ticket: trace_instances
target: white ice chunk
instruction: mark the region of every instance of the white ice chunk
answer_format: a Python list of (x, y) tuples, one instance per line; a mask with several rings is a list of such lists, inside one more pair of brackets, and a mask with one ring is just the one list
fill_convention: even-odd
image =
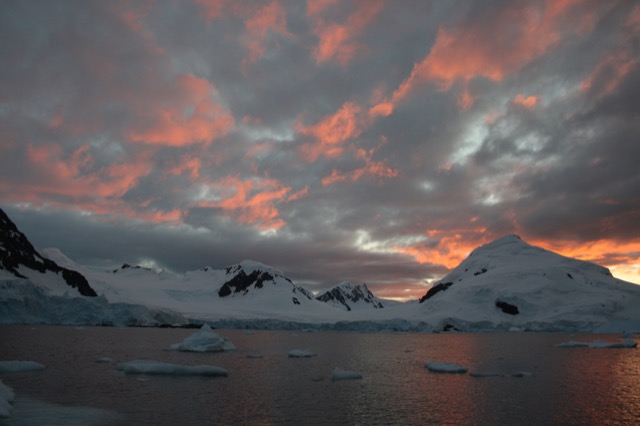
[(6, 385), (0, 380), (0, 418), (6, 418), (11, 416), (13, 409), (11, 404), (15, 398), (15, 393), (10, 387)]
[(429, 371), (439, 373), (465, 373), (469, 370), (465, 367), (454, 363), (446, 362), (428, 362), (425, 366)]
[(208, 324), (204, 324), (199, 331), (183, 340), (182, 342), (171, 345), (171, 349), (182, 351), (199, 352), (220, 352), (224, 351), (235, 350), (236, 348), (233, 343), (213, 332)]
[(9, 373), (20, 372), (37, 371), (42, 370), (46, 367), (39, 363), (32, 361), (9, 360), (11, 361), (0, 361), (0, 373)]
[(122, 371), (126, 374), (170, 375), (189, 375), (212, 376), (228, 376), (228, 372), (223, 368), (211, 365), (202, 365), (192, 366), (173, 364), (147, 360), (136, 360), (119, 364), (117, 369)]
[(626, 339), (621, 342), (612, 342), (601, 340), (595, 340), (590, 342), (570, 341), (557, 344), (556, 347), (579, 347), (602, 348), (634, 348), (638, 346), (637, 342), (631, 339)]
[(336, 367), (333, 371), (331, 375), (331, 379), (334, 381), (341, 380), (351, 380), (362, 379), (362, 375), (359, 373), (354, 371), (344, 370)]
[(302, 357), (304, 358), (317, 356), (318, 355), (308, 350), (294, 349), (288, 352), (289, 357), (294, 357), (298, 358)]

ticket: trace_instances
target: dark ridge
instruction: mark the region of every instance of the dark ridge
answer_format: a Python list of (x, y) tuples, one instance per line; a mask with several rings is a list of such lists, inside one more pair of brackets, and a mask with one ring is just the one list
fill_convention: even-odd
[(333, 288), (317, 296), (316, 299), (323, 302), (327, 302), (334, 301), (339, 303), (346, 307), (347, 311), (352, 310), (348, 302), (355, 303), (361, 300), (373, 306), (375, 309), (380, 309), (385, 307), (378, 301), (365, 284), (353, 286), (351, 291), (349, 292), (339, 286)]
[(483, 274), (487, 272), (487, 269), (485, 268), (483, 268), (479, 271), (474, 272), (474, 276), (477, 276)]
[(511, 304), (500, 300), (501, 299), (497, 299), (495, 302), (495, 306), (500, 309), (505, 313), (511, 315), (517, 315), (519, 314), (519, 310), (517, 306)]
[(148, 271), (152, 271), (152, 269), (150, 268), (140, 266), (136, 265), (135, 266), (125, 263), (119, 268), (112, 271), (114, 273), (116, 273), (121, 270), (130, 269), (143, 270)]
[[(246, 294), (252, 285), (256, 288), (262, 288), (265, 281), (273, 281), (274, 277), (270, 273), (257, 270), (255, 270), (248, 275), (241, 268), (240, 271), (230, 280), (223, 284), (218, 293), (220, 297), (226, 297), (234, 293), (241, 293)], [(226, 268), (227, 273), (231, 272), (233, 269), (230, 267)]]
[(342, 291), (337, 287), (336, 287), (316, 297), (317, 300), (324, 302), (336, 301), (340, 303), (346, 307), (347, 311), (351, 311), (351, 308), (347, 302)]
[(453, 285), (453, 282), (442, 282), (444, 283), (439, 283), (434, 286), (430, 289), (427, 292), (421, 299), (420, 297), (419, 303), (422, 303), (432, 297), (439, 292), (443, 291), (447, 289), (452, 285)]
[(78, 290), (81, 295), (91, 297), (97, 297), (96, 292), (92, 289), (84, 276), (76, 271), (61, 267), (51, 260), (41, 256), (23, 233), (19, 231), (15, 224), (11, 221), (4, 211), (0, 208), (0, 246), (5, 249), (0, 251), (0, 267), (20, 278), (27, 278), (16, 270), (21, 266), (43, 273), (50, 271), (62, 276), (65, 281), (69, 286)]

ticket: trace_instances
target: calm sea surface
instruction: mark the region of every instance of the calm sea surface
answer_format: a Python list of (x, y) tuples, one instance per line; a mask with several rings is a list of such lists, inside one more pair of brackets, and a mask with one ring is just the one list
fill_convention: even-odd
[[(0, 374), (0, 379), (17, 393), (14, 417), (0, 424), (151, 424), (155, 425), (222, 424), (363, 424), (390, 424), (413, 425), (436, 424), (640, 424), (640, 349), (554, 348), (555, 344), (572, 340), (591, 341), (597, 339), (620, 340), (619, 335), (540, 333), (424, 334), (306, 332), (215, 330), (238, 346), (237, 351), (224, 353), (188, 353), (165, 350), (193, 333), (195, 329), (83, 328), (44, 326), (0, 326), (0, 360), (32, 360), (47, 366), (40, 372)], [(229, 370), (229, 377), (178, 377), (126, 375), (116, 369), (119, 362), (143, 359), (188, 365), (216, 365)], [(495, 372), (504, 376), (479, 378), (468, 375), (431, 373), (424, 367), (427, 361), (456, 362), (469, 368), (469, 372)], [(359, 372), (363, 379), (333, 382), (329, 377), (335, 367)], [(291, 349), (306, 349), (318, 355), (311, 358), (288, 358)], [(112, 358), (114, 362), (96, 363), (99, 358)], [(515, 372), (532, 373), (523, 377), (512, 377)]]

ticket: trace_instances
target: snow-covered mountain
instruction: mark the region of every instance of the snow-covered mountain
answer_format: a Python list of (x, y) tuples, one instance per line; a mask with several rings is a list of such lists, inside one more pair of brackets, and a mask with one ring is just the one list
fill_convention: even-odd
[(589, 329), (612, 323), (622, 324), (636, 321), (640, 327), (640, 287), (614, 278), (608, 269), (589, 262), (569, 258), (528, 244), (515, 235), (508, 235), (476, 249), (459, 265), (436, 284), (420, 299), (423, 315), (438, 329), (446, 328), (471, 329), (507, 329), (511, 327), (531, 329)]
[(383, 303), (376, 297), (373, 294), (364, 283), (356, 284), (347, 281), (343, 281), (336, 286), (328, 290), (317, 295), (315, 299), (328, 304), (332, 306), (346, 311), (368, 309), (379, 309), (384, 308)]
[[(52, 249), (41, 255), (32, 245), (27, 238), (0, 208), (0, 324), (8, 323), (88, 325), (149, 325), (183, 323), (187, 320), (177, 313), (161, 310), (150, 309), (141, 304), (111, 303), (103, 296), (98, 296), (78, 267), (58, 250)], [(48, 258), (47, 254), (62, 260), (63, 266)]]
[[(280, 327), (293, 324), (334, 329), (399, 330), (560, 330), (640, 331), (640, 286), (615, 279), (605, 267), (569, 258), (529, 245), (516, 236), (510, 235), (476, 249), (458, 266), (428, 290), (418, 303), (388, 303), (375, 297), (364, 284), (341, 283), (317, 296), (295, 284), (278, 269), (253, 261), (245, 261), (220, 269), (208, 267), (180, 274), (125, 264), (116, 269), (102, 270), (77, 264), (57, 249), (44, 249), (39, 254), (0, 209), (0, 323), (29, 323), (146, 325), (195, 321), (216, 321), (224, 326), (247, 326)], [(72, 289), (64, 277), (81, 277), (99, 297), (84, 297), (77, 286)]]
[(30, 279), (36, 283), (46, 287), (56, 294), (63, 294), (70, 291), (83, 296), (94, 297), (98, 295), (91, 287), (84, 276), (78, 272), (60, 266), (54, 262), (41, 256), (25, 236), (8, 217), (2, 209), (0, 209), (0, 271), (6, 276), (11, 275), (18, 278)]
[(155, 308), (172, 309), (196, 320), (215, 320), (232, 318), (243, 319), (254, 319), (277, 318), (281, 320), (300, 322), (330, 320), (337, 310), (314, 299), (312, 294), (308, 290), (296, 285), (279, 270), (255, 261), (246, 260), (239, 263), (218, 269), (209, 267), (187, 272), (181, 275), (126, 264), (116, 270), (108, 271), (85, 269), (89, 280), (98, 292), (113, 302), (142, 303)]

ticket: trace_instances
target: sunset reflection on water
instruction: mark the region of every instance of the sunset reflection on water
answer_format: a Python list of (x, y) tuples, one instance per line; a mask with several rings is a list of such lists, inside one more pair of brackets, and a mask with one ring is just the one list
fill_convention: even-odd
[[(128, 424), (365, 424), (628, 424), (640, 421), (640, 350), (630, 349), (561, 348), (554, 345), (570, 340), (619, 339), (619, 336), (573, 335), (561, 333), (486, 333), (478, 334), (356, 333), (217, 330), (236, 345), (238, 351), (222, 353), (185, 353), (165, 350), (173, 343), (183, 340), (192, 330), (137, 329), (1, 326), (0, 331), (0, 359), (29, 359), (46, 365), (45, 370), (36, 373), (4, 375), (0, 378), (15, 390), (17, 395), (66, 406), (92, 407), (122, 414)], [(115, 363), (134, 359), (147, 359), (187, 365), (212, 364), (229, 370), (228, 378), (137, 376), (128, 376), (117, 371)], [(439, 374), (428, 371), (424, 364), (430, 361), (453, 362), (469, 368), (468, 374)], [(359, 372), (363, 379), (332, 382), (330, 375), (335, 367)], [(286, 354), (293, 349), (306, 349), (318, 355), (310, 358), (291, 358)], [(102, 356), (114, 359), (114, 364), (93, 362)], [(470, 373), (495, 373), (498, 377), (473, 377)], [(523, 377), (513, 377), (516, 372), (524, 372)]]

